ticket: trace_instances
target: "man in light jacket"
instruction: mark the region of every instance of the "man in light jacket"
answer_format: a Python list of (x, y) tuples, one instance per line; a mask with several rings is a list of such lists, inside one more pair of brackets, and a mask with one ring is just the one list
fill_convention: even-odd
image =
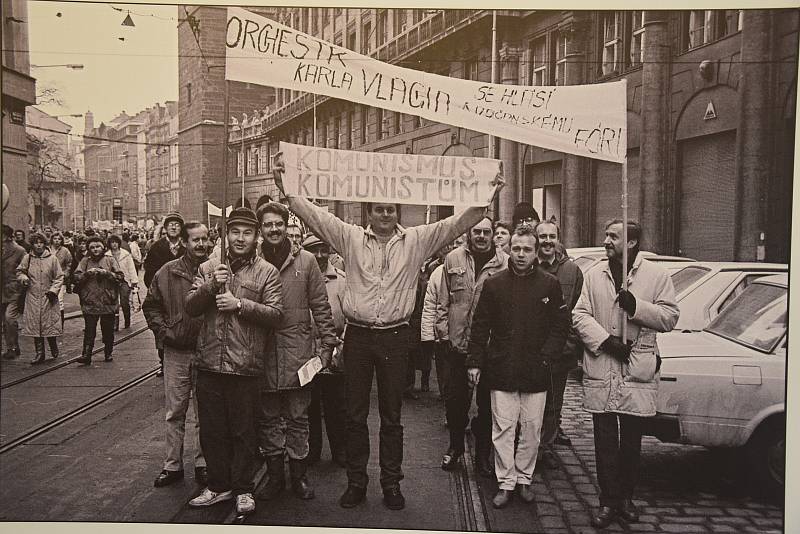
[[(600, 509), (592, 519), (592, 525), (598, 528), (608, 527), (618, 515), (628, 522), (638, 522), (639, 514), (632, 501), (632, 494), (637, 481), (640, 459), (643, 418), (655, 415), (660, 360), (655, 332), (671, 331), (679, 317), (672, 281), (666, 270), (638, 255), (641, 232), (640, 224), (628, 221), (628, 243), (623, 240), (623, 222), (617, 218), (606, 224), (604, 244), (609, 261), (605, 267), (587, 272), (580, 298), (573, 311), (573, 326), (584, 346), (583, 367), (584, 408), (593, 415), (595, 450), (600, 491)], [(628, 289), (622, 289), (622, 254), (626, 245), (628, 249)], [(626, 340), (622, 339), (622, 320), (626, 322)]]
[[(448, 380), (449, 392), (445, 402), (450, 438), (449, 446), (442, 458), (441, 467), (446, 470), (454, 469), (464, 452), (464, 440), (472, 394), (468, 381), (466, 364), (472, 318), (486, 280), (507, 268), (508, 254), (494, 247), (492, 222), (487, 216), (467, 231), (467, 246), (457, 248), (449, 253), (445, 259), (440, 288), (438, 292), (441, 304), (445, 311), (450, 348), (446, 356), (450, 373)], [(482, 476), (491, 476), (491, 408), (490, 393), (484, 382), (476, 387), (476, 402), (478, 406), (478, 414), (471, 426), (475, 437), (476, 451), (475, 460), (477, 469)]]
[(196, 387), (200, 425), (200, 438), (208, 469), (208, 485), (201, 494), (189, 502), (190, 506), (203, 507), (235, 498), (237, 514), (250, 514), (256, 509), (253, 494), (253, 470), (256, 446), (255, 417), (265, 370), (264, 362), (268, 348), (273, 342), (271, 338), (282, 317), (283, 307), (279, 275), (277, 269), (256, 255), (256, 237), (258, 221), (252, 210), (240, 206), (232, 211), (227, 221), (227, 246), (226, 264), (212, 258), (202, 264), (185, 301), (186, 311), (190, 316), (202, 316), (203, 320), (194, 361), (198, 371)]
[[(347, 393), (347, 437), (348, 487), (339, 502), (343, 508), (355, 507), (365, 499), (368, 481), (367, 466), (370, 452), (368, 418), (373, 375), (377, 373), (380, 419), (380, 479), (385, 507), (394, 510), (405, 508), (405, 499), (401, 491), (403, 446), (403, 428), (401, 423), (402, 395), (405, 388), (409, 346), (412, 334), (409, 321), (414, 308), (418, 279), (424, 261), (483, 217), (486, 208), (474, 207), (435, 223), (406, 229), (398, 224), (399, 212), (398, 205), (390, 203), (369, 203), (367, 207), (369, 224), (366, 228), (348, 224), (302, 197), (290, 196), (288, 202), (290, 207), (316, 235), (328, 243), (344, 257), (347, 279), (343, 310), (348, 324), (345, 346), (345, 370)], [(285, 166), (277, 157), (273, 168), (276, 185), (283, 191), (282, 174)], [(505, 183), (501, 173), (495, 177), (496, 193)]]
[(292, 491), (305, 501), (314, 497), (314, 492), (306, 477), (309, 430), (308, 410), (311, 400), (311, 383), (301, 387), (297, 371), (314, 356), (313, 348), (312, 317), (323, 346), (320, 355), (323, 368), (330, 365), (331, 356), (337, 341), (324, 279), (313, 254), (297, 246), (287, 236), (289, 213), (285, 206), (277, 202), (268, 202), (259, 208), (257, 217), (261, 225), (262, 242), (257, 254), (279, 270), (284, 308), (283, 317), (275, 333), (275, 348), (266, 354), (266, 380), (262, 387), (260, 411), (258, 415), (259, 445), (266, 455), (269, 478), (257, 497), (267, 500), (277, 497), (285, 485), (284, 454), (288, 454)]

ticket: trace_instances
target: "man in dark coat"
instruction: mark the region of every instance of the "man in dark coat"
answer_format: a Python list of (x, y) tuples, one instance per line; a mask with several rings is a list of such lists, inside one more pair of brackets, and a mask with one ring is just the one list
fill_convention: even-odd
[(20, 299), (22, 288), (17, 279), (16, 270), (26, 254), (26, 250), (14, 240), (14, 230), (9, 225), (2, 225), (2, 311), (3, 329), (6, 346), (6, 350), (3, 354), (3, 359), (13, 359), (19, 356), (20, 352), (18, 340), (19, 318), (21, 314)]
[[(479, 298), (471, 329), (467, 366), (469, 379), (472, 385), (485, 380), (490, 391), (492, 412), (492, 438), (495, 454), (495, 469), (499, 490), (492, 502), (495, 509), (507, 506), (515, 486), (519, 486), (520, 497), (526, 502), (532, 502), (534, 498), (531, 482), (536, 461), (547, 391), (551, 381), (551, 364), (561, 355), (569, 327), (569, 319), (558, 280), (536, 266), (537, 239), (532, 227), (522, 224), (511, 237), (511, 253), (508, 269), (486, 280)], [(515, 449), (515, 433), (519, 422), (519, 441)]]
[[(156, 273), (161, 267), (169, 261), (182, 257), (186, 250), (180, 238), (180, 234), (184, 225), (184, 221), (180, 214), (175, 211), (166, 215), (163, 221), (164, 232), (165, 236), (154, 243), (148, 250), (144, 263), (145, 270), (144, 279), (145, 285), (149, 288)], [(162, 365), (162, 370), (159, 371), (159, 376), (163, 376), (163, 369), (164, 351), (163, 344), (156, 338), (157, 349), (159, 360)]]

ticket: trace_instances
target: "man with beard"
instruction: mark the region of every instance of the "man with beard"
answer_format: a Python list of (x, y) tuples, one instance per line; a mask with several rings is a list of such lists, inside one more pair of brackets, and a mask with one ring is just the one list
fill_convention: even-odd
[[(174, 212), (166, 215), (162, 222), (165, 235), (164, 237), (154, 242), (148, 250), (144, 263), (145, 272), (143, 279), (146, 287), (149, 287), (156, 272), (167, 262), (180, 257), (185, 253), (185, 248), (180, 238), (181, 230), (184, 224), (184, 220), (179, 213)], [(162, 368), (159, 372), (159, 376), (163, 376), (163, 365), (164, 351), (163, 346), (156, 340), (158, 355)]]
[(564, 299), (570, 313), (570, 331), (560, 358), (553, 362), (551, 367), (552, 377), (551, 387), (548, 388), (539, 454), (544, 466), (551, 469), (559, 467), (552, 445), (559, 443), (566, 445), (572, 444), (560, 427), (563, 399), (568, 372), (577, 366), (577, 355), (580, 350), (577, 336), (571, 326), (571, 312), (580, 296), (583, 280), (582, 270), (565, 255), (559, 246), (560, 229), (553, 220), (539, 222), (534, 228), (539, 242), (537, 257), (540, 268), (556, 277), (559, 281)]
[[(345, 436), (346, 413), (344, 376), (342, 366), (341, 341), (329, 367), (314, 378), (312, 386), (312, 399), (309, 408), (309, 462), (313, 463), (320, 459), (322, 446), (322, 417), (324, 412), (325, 428), (332, 460), (341, 467), (346, 467)], [(325, 286), (331, 310), (337, 339), (341, 339), (344, 335), (345, 321), (342, 310), (346, 277), (345, 272), (334, 267), (329, 261), (331, 251), (329, 246), (314, 235), (310, 235), (303, 241), (303, 248), (314, 255), (325, 280)], [(315, 353), (321, 353), (324, 348), (320, 330), (315, 327)]]
[[(195, 381), (192, 361), (203, 319), (190, 317), (185, 309), (184, 299), (191, 287), (200, 265), (208, 259), (208, 230), (202, 223), (194, 221), (184, 224), (180, 236), (187, 251), (182, 257), (168, 262), (156, 272), (142, 307), (148, 326), (164, 347), (164, 380), (166, 412), (166, 457), (163, 469), (154, 482), (154, 487), (164, 487), (184, 478), (183, 455), (186, 417), (191, 397), (197, 415), (197, 398), (192, 393)], [(200, 487), (207, 487), (207, 469), (199, 439), (199, 423), (190, 428), (190, 436), (196, 447), (195, 462), (195, 480)]]
[[(441, 461), (441, 469), (450, 470), (455, 468), (464, 452), (464, 440), (472, 394), (468, 380), (466, 364), (472, 318), (485, 281), (507, 267), (508, 257), (502, 250), (494, 247), (492, 221), (486, 216), (467, 232), (468, 237), (467, 246), (456, 248), (446, 256), (442, 273), (441, 286), (438, 292), (440, 300), (438, 308), (445, 310), (443, 319), (447, 324), (450, 349), (446, 357), (449, 371), (448, 394), (445, 400), (447, 419), (450, 436), (449, 446)], [(475, 437), (476, 449), (475, 463), (479, 473), (484, 476), (491, 476), (492, 470), (490, 461), (491, 447), (491, 405), (489, 389), (482, 382), (476, 388), (477, 417), (472, 421), (471, 428)]]
[[(584, 409), (592, 413), (598, 482), (600, 486), (599, 511), (592, 519), (592, 526), (604, 529), (618, 516), (630, 523), (639, 521), (639, 513), (632, 501), (633, 491), (638, 478), (644, 417), (655, 416), (660, 363), (656, 332), (671, 331), (679, 317), (672, 280), (664, 268), (639, 256), (641, 228), (635, 221), (628, 221), (627, 244), (623, 239), (623, 220), (615, 219), (606, 224), (604, 246), (609, 260), (605, 268), (589, 270), (578, 302), (573, 311), (573, 326), (584, 346), (583, 363)], [(622, 257), (625, 246), (628, 250), (627, 266), (628, 280), (627, 289), (622, 284), (623, 274)], [(627, 339), (623, 340), (622, 320), (626, 322)]]
[[(483, 217), (486, 208), (474, 207), (435, 223), (407, 228), (400, 226), (398, 205), (391, 203), (367, 203), (369, 225), (365, 228), (347, 223), (300, 196), (289, 196), (289, 206), (315, 234), (328, 243), (344, 257), (347, 280), (343, 310), (349, 325), (345, 341), (345, 370), (347, 394), (347, 442), (348, 486), (338, 503), (345, 508), (355, 507), (365, 499), (368, 481), (367, 468), (370, 452), (368, 418), (373, 375), (377, 374), (380, 420), (380, 479), (385, 507), (398, 510), (405, 508), (405, 499), (401, 491), (403, 446), (403, 428), (401, 422), (402, 400), (405, 387), (411, 331), (409, 320), (413, 312), (421, 267), (429, 257)], [(284, 195), (282, 179), (284, 164), (277, 156), (273, 169), (275, 183)], [(495, 196), (505, 183), (501, 172), (494, 177)]]
[[(64, 281), (59, 290), (58, 295), (61, 323), (63, 329), (65, 319), (64, 308), (64, 299), (66, 292), (67, 280), (69, 280), (71, 275), (72, 255), (64, 244), (64, 237), (59, 231), (52, 235), (50, 243), (51, 243), (50, 249), (58, 261), (63, 273)], [(57, 355), (58, 350), (54, 351)]]
[(75, 361), (88, 366), (91, 362), (98, 320), (100, 322), (106, 363), (112, 361), (114, 338), (114, 318), (117, 310), (119, 294), (119, 284), (124, 282), (124, 275), (117, 262), (112, 256), (106, 256), (103, 241), (99, 236), (94, 235), (86, 239), (88, 253), (80, 262), (74, 273), (75, 284), (79, 295), (85, 324), (82, 356)]
[(260, 222), (263, 241), (258, 254), (279, 270), (284, 308), (283, 317), (275, 332), (275, 349), (267, 352), (266, 367), (266, 380), (262, 388), (260, 413), (258, 417), (259, 444), (266, 457), (269, 479), (257, 497), (267, 500), (275, 498), (285, 487), (284, 454), (288, 454), (292, 490), (300, 498), (305, 500), (314, 498), (314, 492), (306, 477), (309, 433), (308, 410), (311, 399), (311, 384), (301, 387), (297, 372), (313, 356), (312, 316), (322, 345), (320, 356), (323, 367), (330, 365), (332, 352), (337, 342), (324, 280), (316, 260), (310, 252), (300, 249), (293, 253), (293, 244), (287, 237), (289, 210), (279, 202), (268, 202), (259, 208), (257, 217)]
[[(531, 226), (523, 224), (517, 227), (511, 239), (511, 252), (508, 269), (487, 280), (479, 297), (470, 334), (467, 364), (470, 383), (478, 386), (482, 381), (490, 389), (492, 417), (492, 439), (495, 455), (495, 471), (499, 489), (492, 502), (495, 508), (504, 508), (508, 503), (514, 489), (518, 486), (520, 498), (529, 503), (535, 499), (531, 484), (536, 461), (551, 363), (561, 355), (569, 326), (569, 320), (558, 279), (536, 267), (537, 239)], [(514, 440), (519, 426), (518, 443)]]
[(259, 401), (259, 392), (265, 372), (264, 362), (274, 328), (280, 323), (283, 307), (278, 269), (256, 255), (256, 236), (258, 221), (250, 208), (239, 207), (233, 209), (227, 221), (227, 244), (226, 264), (213, 257), (201, 265), (185, 301), (186, 313), (193, 317), (203, 316), (194, 361), (197, 371), (196, 386), (201, 444), (207, 463), (208, 485), (201, 494), (188, 503), (193, 507), (205, 507), (236, 497), (236, 514), (248, 514), (256, 511), (253, 496), (253, 469), (256, 449), (255, 416)]

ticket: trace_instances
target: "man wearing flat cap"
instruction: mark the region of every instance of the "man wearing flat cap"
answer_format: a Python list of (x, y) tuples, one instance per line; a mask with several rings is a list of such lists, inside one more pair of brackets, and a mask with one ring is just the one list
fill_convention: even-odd
[[(144, 277), (145, 286), (149, 288), (156, 273), (166, 263), (183, 256), (186, 250), (180, 237), (184, 224), (182, 216), (175, 211), (166, 215), (162, 222), (164, 229), (164, 237), (153, 243), (147, 253), (144, 263), (145, 272)], [(159, 360), (163, 367), (164, 352), (163, 343), (157, 339), (156, 342)], [(163, 371), (159, 371), (159, 376), (163, 376)]]
[(278, 269), (256, 254), (257, 218), (250, 208), (238, 207), (233, 210), (226, 224), (227, 242), (225, 262), (215, 257), (201, 264), (185, 302), (186, 314), (203, 319), (193, 364), (197, 369), (196, 387), (201, 445), (207, 461), (208, 485), (200, 495), (190, 501), (190, 506), (203, 507), (235, 498), (237, 514), (250, 514), (255, 510), (253, 475), (256, 445), (255, 412), (259, 404), (259, 391), (264, 380), (266, 353), (283, 315), (283, 302)]

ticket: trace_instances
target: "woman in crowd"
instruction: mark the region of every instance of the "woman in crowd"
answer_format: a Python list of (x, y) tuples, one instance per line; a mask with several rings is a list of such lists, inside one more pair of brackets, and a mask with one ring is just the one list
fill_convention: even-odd
[(34, 338), (35, 357), (31, 364), (40, 364), (45, 362), (45, 338), (47, 338), (53, 359), (59, 356), (57, 337), (62, 335), (63, 330), (58, 305), (58, 294), (63, 284), (64, 276), (59, 261), (47, 246), (47, 238), (38, 232), (31, 235), (30, 242), (32, 247), (31, 252), (24, 257), (17, 269), (17, 279), (26, 290), (24, 310), (21, 323), (21, 335)]
[[(132, 287), (138, 287), (138, 277), (131, 253), (122, 248), (122, 239), (117, 235), (112, 235), (108, 237), (107, 245), (109, 250), (106, 252), (106, 256), (111, 256), (116, 260), (124, 276), (124, 280), (119, 285), (119, 303), (122, 309), (124, 320), (124, 328), (130, 328), (131, 316), (130, 295)], [(119, 330), (118, 310), (115, 314), (115, 330)]]

